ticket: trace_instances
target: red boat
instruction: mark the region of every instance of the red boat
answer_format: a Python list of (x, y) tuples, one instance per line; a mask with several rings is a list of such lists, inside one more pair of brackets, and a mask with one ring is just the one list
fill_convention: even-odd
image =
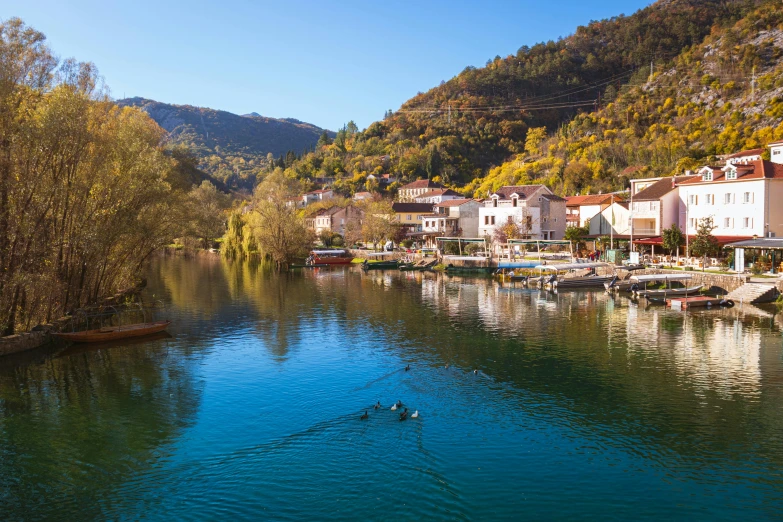
[(102, 342), (142, 336), (160, 332), (166, 329), (171, 321), (156, 321), (158, 322), (133, 324), (124, 326), (106, 327), (98, 329), (79, 332), (65, 333), (55, 333), (54, 336), (58, 338), (74, 342)]
[(349, 264), (353, 261), (353, 257), (345, 250), (315, 250), (310, 252), (310, 255), (306, 261), (306, 265), (345, 265)]

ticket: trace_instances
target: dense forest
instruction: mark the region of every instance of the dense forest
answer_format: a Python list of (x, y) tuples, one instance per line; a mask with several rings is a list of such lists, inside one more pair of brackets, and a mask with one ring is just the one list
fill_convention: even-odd
[(313, 125), (293, 119), (279, 119), (264, 117), (254, 113), (241, 116), (224, 111), (185, 105), (173, 105), (142, 98), (130, 98), (117, 101), (120, 107), (129, 106), (141, 108), (167, 132), (167, 144), (173, 148), (187, 149), (196, 161), (196, 166), (210, 176), (211, 180), (232, 189), (244, 189), (251, 190), (256, 183), (258, 172), (279, 159), (283, 160), (292, 154), (296, 157), (313, 149), (320, 136), (326, 131), (328, 136), (334, 134)]
[(490, 59), (484, 68), (467, 68), (451, 80), (413, 98), (363, 131), (346, 126), (333, 139), (321, 140), (316, 151), (294, 162), (286, 171), (303, 180), (334, 180), (334, 187), (345, 194), (379, 187), (367, 176), (391, 171), (404, 181), (426, 176), (462, 188), (467, 194), (485, 194), (487, 188), (502, 183), (523, 183), (541, 179), (560, 193), (623, 188), (628, 175), (668, 174), (683, 166), (708, 160), (711, 155), (761, 144), (779, 135), (775, 120), (780, 118), (781, 11), (779, 1), (725, 0), (662, 0), (631, 15), (593, 22), (565, 38), (518, 49), (518, 54)]

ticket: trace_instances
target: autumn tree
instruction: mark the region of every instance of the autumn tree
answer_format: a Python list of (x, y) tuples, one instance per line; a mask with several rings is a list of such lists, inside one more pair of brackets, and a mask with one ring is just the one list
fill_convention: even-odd
[(253, 207), (249, 220), (249, 224), (261, 252), (275, 263), (279, 269), (285, 268), (294, 257), (305, 257), (314, 239), (306, 227), (303, 218), (299, 215), (295, 206), (291, 204), (290, 200), (301, 193), (301, 182), (286, 175), (282, 169), (277, 168), (255, 189), (253, 200)]
[(202, 241), (203, 248), (207, 249), (213, 240), (222, 236), (226, 229), (226, 211), (230, 205), (230, 196), (221, 192), (209, 180), (205, 180), (189, 193), (190, 226), (191, 234)]
[(365, 242), (373, 244), (374, 248), (377, 249), (378, 244), (392, 237), (394, 233), (394, 226), (392, 222), (392, 217), (394, 214), (391, 203), (385, 200), (370, 202), (366, 207), (361, 232), (362, 238)]

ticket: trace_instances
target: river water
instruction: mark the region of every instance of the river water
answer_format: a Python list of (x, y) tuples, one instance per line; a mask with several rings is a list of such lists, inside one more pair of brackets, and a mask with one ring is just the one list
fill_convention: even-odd
[[(547, 292), (502, 286), (490, 279), (452, 277), (429, 273), (310, 270), (279, 276), (256, 265), (225, 262), (215, 257), (157, 259), (149, 271), (145, 298), (167, 302), (171, 337), (97, 347), (56, 350), (0, 359), (0, 520), (185, 519), (484, 520), (497, 519), (701, 519), (778, 519), (783, 507), (783, 368), (780, 317), (775, 310), (750, 307), (685, 313), (645, 307), (598, 292)], [(397, 400), (420, 418), (403, 421), (389, 407)]]

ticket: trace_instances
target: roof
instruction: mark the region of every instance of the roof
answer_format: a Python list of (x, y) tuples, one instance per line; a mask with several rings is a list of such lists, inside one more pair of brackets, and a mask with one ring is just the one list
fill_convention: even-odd
[(634, 200), (658, 200), (665, 195), (672, 191), (677, 185), (689, 182), (700, 177), (700, 176), (696, 175), (692, 176), (664, 177), (639, 192), (634, 196)]
[(503, 186), (493, 192), (493, 195), (497, 195), (504, 199), (510, 199), (511, 195), (516, 194), (520, 197), (526, 198), (532, 195), (540, 189), (545, 187), (542, 185), (520, 185), (518, 186)]
[(319, 189), (306, 193), (309, 194), (317, 194), (329, 192), (333, 192), (332, 191), (331, 189)]
[(372, 193), (365, 191), (361, 191), (363, 192), (359, 192), (355, 193), (354, 197), (372, 197)]
[(569, 196), (565, 198), (568, 206), (581, 206), (610, 204), (613, 200), (616, 202), (624, 198), (622, 196), (610, 194), (595, 194), (593, 195)]
[(433, 205), (429, 203), (412, 203), (396, 202), (392, 204), (392, 210), (396, 213), (431, 213), (433, 209)]
[(744, 164), (734, 165), (730, 165), (737, 170), (737, 180), (726, 180), (724, 169), (728, 167), (706, 167), (711, 169), (713, 173), (713, 181), (703, 181), (701, 174), (694, 176), (681, 184), (697, 184), (721, 182), (735, 182), (760, 179), (783, 179), (783, 164), (779, 164), (764, 160), (756, 160)]
[(463, 205), (472, 202), (476, 201), (472, 199), (464, 198), (462, 199), (455, 199), (442, 201), (442, 202), (435, 205), (438, 207), (455, 207)]
[(725, 245), (730, 248), (756, 248), (760, 249), (783, 250), (783, 238), (759, 238), (744, 240), (740, 241), (737, 237), (738, 241)]
[(316, 212), (312, 217), (317, 217), (321, 216), (332, 215), (342, 210), (342, 208), (338, 206), (335, 206), (324, 209), (321, 209)]
[(766, 150), (763, 148), (758, 148), (756, 149), (752, 149), (734, 153), (729, 155), (725, 155), (725, 159), (733, 159), (747, 156), (760, 155)]
[(435, 189), (415, 197), (419, 198), (434, 197), (447, 195), (450, 196), (459, 196), (460, 194), (450, 189), (440, 188), (442, 189)]
[[(719, 245), (727, 245), (727, 244), (739, 241), (743, 241), (751, 238), (747, 236), (713, 236)], [(650, 245), (663, 245), (663, 240), (662, 236), (656, 236), (637, 240), (633, 240), (633, 244)], [(691, 241), (695, 239), (696, 235), (688, 235), (688, 240)]]
[(445, 188), (441, 184), (432, 181), (428, 179), (420, 179), (404, 185), (399, 190), (411, 189), (432, 188)]
[(554, 194), (546, 193), (541, 196), (542, 197), (551, 201), (566, 201), (565, 199), (561, 197)]
[(778, 140), (767, 144), (768, 148), (769, 146), (778, 145), (783, 145), (783, 140)]

